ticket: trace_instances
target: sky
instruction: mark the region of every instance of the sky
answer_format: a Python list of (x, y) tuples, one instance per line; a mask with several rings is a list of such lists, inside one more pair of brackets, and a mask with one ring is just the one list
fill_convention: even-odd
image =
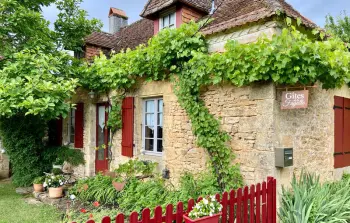
[[(87, 11), (90, 17), (98, 18), (103, 22), (104, 26), (101, 30), (108, 32), (108, 13), (110, 7), (114, 7), (122, 9), (125, 11), (129, 18), (129, 24), (136, 21), (141, 18), (139, 16), (147, 0), (84, 0), (84, 1), (81, 7)], [(325, 22), (325, 16), (329, 14), (335, 16), (339, 15), (344, 10), (350, 12), (350, 0), (285, 0), (289, 3), (302, 14), (313, 21), (320, 26), (323, 27)], [(56, 20), (58, 11), (55, 6), (51, 6), (43, 9), (45, 18), (47, 19), (52, 23)]]

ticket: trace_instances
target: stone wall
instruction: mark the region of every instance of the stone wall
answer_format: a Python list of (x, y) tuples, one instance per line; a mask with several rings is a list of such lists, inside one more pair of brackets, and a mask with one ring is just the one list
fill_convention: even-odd
[[(173, 92), (173, 86), (168, 82), (154, 82), (150, 83), (144, 83), (128, 96), (135, 96), (134, 151), (135, 156), (142, 160), (151, 160), (159, 163), (159, 171), (165, 168), (170, 170), (170, 175), (175, 185), (183, 173), (187, 171), (195, 173), (207, 169), (207, 162), (208, 158), (205, 149), (196, 147), (195, 138), (192, 133), (190, 122), (186, 113), (180, 106)], [(212, 114), (221, 119), (222, 128), (228, 132), (232, 137), (230, 144), (237, 156), (236, 162), (241, 163), (241, 169), (246, 183), (251, 183), (263, 180), (269, 175), (273, 175), (273, 165), (269, 165), (273, 160), (273, 143), (270, 137), (265, 137), (272, 133), (273, 122), (272, 117), (273, 113), (274, 93), (272, 84), (266, 84), (264, 85), (253, 86), (242, 88), (236, 88), (231, 86), (213, 87), (208, 89), (203, 95), (203, 99)], [(142, 102), (143, 98), (158, 97), (163, 97), (164, 103), (164, 151), (162, 156), (153, 156), (143, 154), (141, 133), (142, 117)], [(129, 158), (121, 156), (121, 132), (119, 131), (114, 136), (113, 145), (113, 164), (112, 169), (116, 167), (121, 163), (126, 162)]]
[(339, 180), (343, 172), (347, 172), (350, 168), (334, 169), (334, 160), (333, 156), (334, 150), (334, 95), (350, 98), (350, 90), (346, 85), (342, 89), (328, 90), (323, 90), (320, 85), (316, 88), (309, 88), (309, 105), (307, 109), (285, 110), (280, 110), (281, 90), (278, 91), (275, 106), (275, 135), (276, 143), (275, 147), (289, 147), (294, 149), (294, 163), (293, 167), (281, 168), (276, 168), (276, 176), (279, 180), (279, 184), (289, 184), (294, 174), (298, 176), (303, 170), (319, 174), (322, 181), (335, 180)]
[(3, 149), (1, 141), (0, 142), (0, 179), (7, 178), (9, 177), (10, 171), (10, 165), (9, 158), (4, 152), (3, 154)]
[(253, 43), (251, 42), (256, 42), (259, 37), (264, 36), (268, 38), (272, 38), (272, 36), (279, 33), (281, 29), (281, 27), (279, 23), (275, 21), (269, 21), (264, 23), (262, 22), (252, 25), (244, 27), (241, 27), (229, 30), (228, 31), (215, 34), (208, 36), (207, 37), (209, 45), (209, 52), (223, 52), (225, 44), (230, 40), (235, 40), (242, 44)]

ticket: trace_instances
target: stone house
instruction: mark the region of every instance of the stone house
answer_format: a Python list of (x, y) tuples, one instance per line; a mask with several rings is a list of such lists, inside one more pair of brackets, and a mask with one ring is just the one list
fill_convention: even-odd
[[(322, 90), (321, 86), (306, 87), (309, 91), (308, 108), (285, 110), (281, 109), (282, 93), (284, 89), (272, 83), (259, 83), (239, 88), (231, 86), (209, 87), (202, 97), (211, 113), (221, 119), (222, 128), (231, 135), (231, 147), (237, 157), (246, 184), (259, 182), (273, 175), (279, 184), (288, 184), (293, 176), (304, 169), (320, 174), (323, 180), (337, 180), (350, 164), (350, 158), (347, 157), (350, 150), (346, 135), (349, 129), (347, 104), (350, 104), (350, 90), (346, 87), (333, 90)], [(104, 126), (108, 117), (108, 95), (100, 95), (80, 89), (72, 99), (77, 105), (76, 109), (72, 109), (68, 118), (60, 122), (62, 143), (84, 151), (87, 165), (78, 168), (76, 172), (83, 176), (91, 176), (100, 171), (112, 170), (122, 163), (136, 157), (142, 160), (151, 160), (159, 163), (159, 171), (168, 172), (171, 180), (176, 182), (184, 171), (198, 172), (206, 169), (208, 156), (204, 149), (197, 147), (191, 129), (191, 125), (185, 111), (180, 107), (170, 82), (140, 82), (136, 89), (126, 93), (127, 96), (123, 103), (123, 128), (112, 135)], [(241, 43), (252, 43), (263, 34), (269, 37), (279, 33), (283, 26), (276, 15), (277, 11), (285, 12), (290, 18), (301, 18), (303, 28), (308, 29), (316, 28), (315, 24), (303, 16), (283, 0), (216, 0), (212, 6), (212, 0), (149, 0), (141, 13), (142, 19), (128, 26), (128, 18), (125, 12), (112, 7), (109, 12), (110, 32), (93, 33), (85, 39), (84, 54), (76, 55), (90, 60), (101, 52), (108, 55), (111, 50), (119, 51), (128, 48), (133, 48), (149, 39), (163, 28), (175, 28), (191, 20), (197, 20), (210, 16), (215, 20), (202, 30), (208, 40), (210, 52), (223, 51), (227, 40), (235, 39)], [(276, 148), (293, 148), (293, 165), (285, 168), (277, 167)], [(110, 142), (111, 146), (107, 149), (101, 148)]]

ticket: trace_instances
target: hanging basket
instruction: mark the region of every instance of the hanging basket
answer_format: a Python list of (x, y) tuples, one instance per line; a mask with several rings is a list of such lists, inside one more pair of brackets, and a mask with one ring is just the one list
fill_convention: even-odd
[(222, 213), (217, 213), (219, 214), (216, 214), (212, 216), (207, 216), (200, 218), (196, 219), (192, 219), (188, 217), (188, 214), (183, 215), (183, 216), (185, 223), (218, 223), (220, 219), (220, 217)]

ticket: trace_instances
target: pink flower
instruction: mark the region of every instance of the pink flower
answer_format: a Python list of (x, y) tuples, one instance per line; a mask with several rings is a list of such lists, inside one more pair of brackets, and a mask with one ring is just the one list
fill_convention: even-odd
[(79, 211), (82, 213), (87, 213), (87, 210), (83, 208)]
[(89, 219), (93, 219), (93, 214), (90, 213), (89, 218)]
[(101, 206), (100, 205), (98, 201), (94, 201), (96, 202), (93, 202), (93, 206), (97, 207)]

